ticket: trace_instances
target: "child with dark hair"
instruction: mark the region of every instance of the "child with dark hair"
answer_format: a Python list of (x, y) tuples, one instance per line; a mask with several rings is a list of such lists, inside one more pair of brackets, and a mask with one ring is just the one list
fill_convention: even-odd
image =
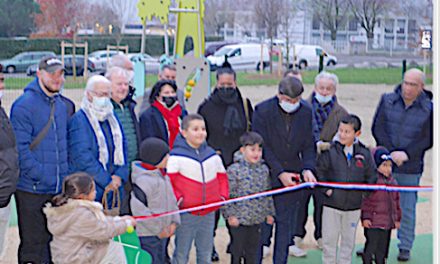
[[(230, 228), (231, 242), (230, 247), (232, 264), (239, 264), (243, 258), (245, 263), (257, 263), (257, 259), (260, 243), (260, 224), (266, 222), (273, 225), (275, 210), (272, 197), (262, 197), (264, 198), (253, 199), (226, 205), (222, 210), (224, 218), (228, 221)], [(247, 132), (240, 137), (241, 146), (239, 155), (237, 152), (234, 158), (236, 162), (229, 166), (227, 170), (231, 198), (239, 197), (265, 191), (271, 189), (269, 173), (269, 169), (262, 159), (262, 151), (263, 139), (257, 132)]]
[[(375, 165), (370, 152), (358, 139), (361, 133), (361, 120), (355, 115), (348, 115), (341, 120), (337, 134), (329, 150), (322, 152), (317, 161), (317, 165), (316, 170), (319, 181), (343, 183), (369, 183), (371, 184), (376, 182)], [(360, 217), (361, 211), (360, 209), (364, 192), (355, 190), (347, 190), (332, 188), (324, 188), (325, 197), (322, 215), (322, 231), (323, 247), (322, 262), (325, 264), (337, 264), (335, 263), (347, 264), (352, 262), (352, 255), (355, 243), (356, 230)]]
[(110, 240), (114, 237), (125, 233), (128, 226), (135, 226), (136, 222), (131, 216), (115, 217), (105, 216), (101, 204), (94, 201), (96, 194), (94, 179), (86, 173), (81, 172), (67, 176), (63, 182), (63, 189), (62, 193), (54, 197), (51, 203), (48, 203), (43, 210), (47, 218), (47, 227), (53, 238), (50, 244), (53, 263), (119, 263), (126, 263), (126, 258), (122, 245)]

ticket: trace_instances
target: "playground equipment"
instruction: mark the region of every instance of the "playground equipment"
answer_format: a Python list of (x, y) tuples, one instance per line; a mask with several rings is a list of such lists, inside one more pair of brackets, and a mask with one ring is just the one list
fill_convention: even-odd
[[(174, 44), (174, 63), (177, 69), (176, 83), (179, 88), (184, 88), (185, 96), (187, 102), (186, 107), (189, 112), (196, 112), (197, 108), (200, 103), (209, 94), (210, 78), (209, 64), (204, 57), (205, 42), (203, 21), (204, 13), (204, 0), (176, 0), (177, 8), (171, 7), (171, 0), (140, 0), (137, 5), (139, 12), (138, 14), (144, 25), (146, 20), (150, 20), (154, 17), (158, 18), (162, 24), (168, 24), (168, 16), (170, 12), (177, 14), (177, 27)], [(194, 56), (184, 56), (184, 45), (187, 38), (192, 38), (194, 46)]]

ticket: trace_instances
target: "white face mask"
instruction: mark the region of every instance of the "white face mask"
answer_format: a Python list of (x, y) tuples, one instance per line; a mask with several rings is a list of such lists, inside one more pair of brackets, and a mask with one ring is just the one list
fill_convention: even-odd
[(93, 101), (92, 102), (93, 106), (96, 110), (101, 109), (103, 109), (111, 105), (111, 102), (109, 98), (107, 97), (93, 97)]
[(331, 95), (326, 96), (322, 96), (322, 95), (316, 92), (315, 93), (315, 98), (318, 102), (322, 104), (326, 104), (332, 100), (333, 96)]
[(105, 120), (112, 114), (113, 110), (113, 106), (111, 103), (110, 98), (106, 97), (93, 97), (92, 106), (94, 113), (97, 118), (101, 122)]
[(296, 111), (299, 107), (300, 105), (300, 101), (297, 101), (299, 102), (293, 104), (289, 102), (280, 100), (279, 104), (282, 109), (286, 112), (288, 113), (292, 113)]

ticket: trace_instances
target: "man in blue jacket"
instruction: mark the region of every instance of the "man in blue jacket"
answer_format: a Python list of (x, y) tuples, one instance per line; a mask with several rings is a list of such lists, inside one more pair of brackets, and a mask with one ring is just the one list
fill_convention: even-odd
[[(261, 134), (264, 140), (265, 144), (263, 152), (263, 156), (270, 168), (271, 174), (272, 187), (277, 188), (294, 185), (301, 179), (305, 181), (316, 182), (313, 171), (315, 169), (316, 151), (313, 134), (312, 117), (312, 111), (309, 105), (305, 103), (301, 99), (301, 95), (304, 89), (301, 81), (294, 77), (285, 77), (279, 84), (279, 91), (278, 95), (263, 102), (256, 106), (253, 116), (253, 130)], [(287, 262), (288, 252), (288, 248), (292, 241), (292, 222), (296, 221), (296, 216), (299, 198), (297, 192), (290, 192), (274, 196), (276, 215), (275, 245), (273, 259), (273, 263), (278, 264)]]
[[(432, 147), (433, 141), (433, 111), (432, 96), (431, 92), (424, 90), (425, 78), (424, 73), (417, 69), (410, 69), (405, 74), (402, 84), (397, 86), (394, 92), (383, 95), (377, 108), (372, 127), (372, 132), (377, 144), (390, 150), (392, 158), (394, 162), (393, 175), (399, 185), (408, 186), (418, 186), (423, 172), (423, 162), (425, 152)], [(397, 234), (400, 241), (398, 245), (399, 250), (398, 261), (408, 261), (410, 258), (410, 253), (415, 237), (415, 227), (417, 192), (401, 192), (400, 200), (402, 211), (402, 219), (400, 227)]]
[(19, 157), (20, 174), (15, 195), (17, 206), (20, 243), (18, 253), (18, 263), (51, 263), (49, 244), (51, 237), (46, 226), (46, 219), (42, 211), (44, 204), (61, 191), (63, 179), (68, 171), (67, 148), (67, 109), (65, 104), (58, 93), (64, 82), (64, 68), (61, 61), (54, 57), (46, 57), (40, 61), (37, 76), (24, 90), (24, 92), (14, 103), (11, 110), (11, 122), (15, 132)]

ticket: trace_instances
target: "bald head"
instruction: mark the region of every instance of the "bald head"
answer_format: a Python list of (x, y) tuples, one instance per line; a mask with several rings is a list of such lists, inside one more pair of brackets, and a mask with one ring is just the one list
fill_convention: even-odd
[(126, 55), (122, 54), (117, 54), (113, 56), (112, 57), (109, 63), (108, 68), (117, 67), (119, 67), (129, 71), (133, 71), (134, 69), (133, 63), (130, 60)]
[(426, 79), (425, 75), (421, 70), (414, 68), (407, 70), (404, 75), (404, 78), (402, 84), (402, 89), (401, 93), (402, 97), (404, 100), (406, 105), (411, 105), (423, 91), (425, 83), (425, 79)]

